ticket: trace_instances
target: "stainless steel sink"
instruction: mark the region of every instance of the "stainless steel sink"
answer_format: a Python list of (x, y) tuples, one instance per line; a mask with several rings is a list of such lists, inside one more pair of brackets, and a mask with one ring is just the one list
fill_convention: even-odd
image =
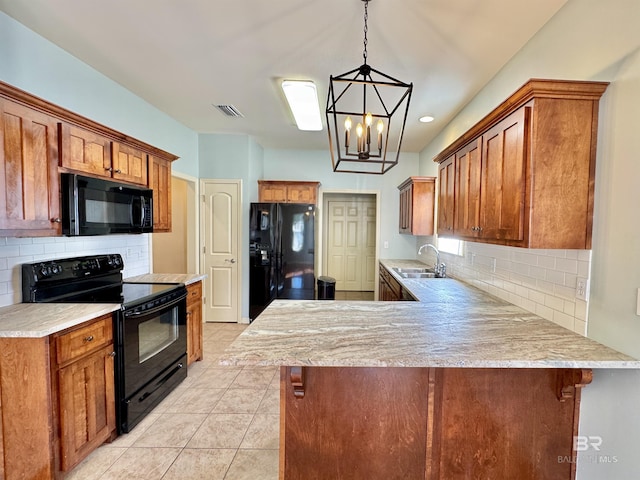
[(393, 270), (397, 273), (403, 278), (437, 278), (435, 271), (431, 268), (406, 268), (394, 267)]
[(434, 270), (431, 268), (406, 268), (394, 267), (393, 270), (400, 274), (405, 273), (434, 273)]
[(416, 273), (408, 272), (399, 272), (400, 276), (404, 278), (436, 278), (436, 274), (433, 272), (414, 272)]

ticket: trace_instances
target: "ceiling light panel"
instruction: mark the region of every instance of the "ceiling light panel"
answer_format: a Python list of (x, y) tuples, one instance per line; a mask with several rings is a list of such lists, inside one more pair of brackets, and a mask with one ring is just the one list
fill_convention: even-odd
[(319, 131), (323, 129), (316, 87), (314, 83), (310, 81), (284, 80), (282, 83), (282, 88), (298, 128), (305, 131)]

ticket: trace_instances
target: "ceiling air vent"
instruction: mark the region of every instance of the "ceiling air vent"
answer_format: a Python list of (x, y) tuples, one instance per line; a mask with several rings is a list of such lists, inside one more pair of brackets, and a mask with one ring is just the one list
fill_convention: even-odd
[(217, 109), (221, 111), (224, 115), (231, 117), (244, 117), (244, 116), (235, 106), (231, 105), (222, 104), (220, 105), (214, 105)]

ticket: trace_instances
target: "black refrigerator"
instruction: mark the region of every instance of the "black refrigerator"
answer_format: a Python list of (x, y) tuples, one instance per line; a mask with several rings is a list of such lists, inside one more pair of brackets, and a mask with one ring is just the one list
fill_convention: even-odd
[(275, 299), (314, 299), (315, 286), (314, 265), (315, 219), (315, 206), (308, 204), (262, 203), (252, 203), (250, 213), (250, 303), (249, 316), (252, 321)]

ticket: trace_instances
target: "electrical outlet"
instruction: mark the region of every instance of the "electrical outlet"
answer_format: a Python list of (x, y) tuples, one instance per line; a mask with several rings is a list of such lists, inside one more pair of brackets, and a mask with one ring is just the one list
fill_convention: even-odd
[(383, 248), (388, 249), (389, 247), (389, 243), (388, 241), (384, 241), (383, 244)]
[(638, 288), (637, 291), (637, 308), (636, 315), (640, 316), (640, 288)]
[(586, 301), (588, 296), (588, 280), (582, 277), (578, 277), (576, 283), (576, 287), (575, 298)]

